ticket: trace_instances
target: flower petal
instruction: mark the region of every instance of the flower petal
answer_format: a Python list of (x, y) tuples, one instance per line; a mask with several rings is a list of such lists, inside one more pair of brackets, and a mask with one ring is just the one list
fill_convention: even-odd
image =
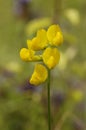
[(52, 25), (48, 28), (47, 33), (47, 37), (51, 45), (56, 45), (56, 46), (61, 44), (63, 41), (63, 37), (60, 27), (57, 25)]
[(35, 51), (34, 51), (30, 49), (22, 48), (20, 51), (20, 56), (22, 60), (27, 61), (38, 61), (42, 59), (42, 56), (40, 55), (35, 55)]
[(47, 34), (46, 30), (42, 29), (38, 31), (37, 34), (37, 38), (39, 38), (39, 40), (40, 40), (42, 45), (45, 46), (47, 45)]
[(32, 41), (33, 40), (27, 40), (27, 45), (28, 49), (31, 49)]
[(63, 43), (63, 36), (61, 32), (57, 32), (57, 33), (53, 40), (53, 45), (56, 45), (57, 46)]
[(53, 48), (49, 47), (45, 49), (47, 50), (44, 51), (42, 58), (43, 56), (43, 60), (45, 64), (46, 64), (49, 69), (51, 69), (56, 66), (59, 62), (60, 58), (60, 54), (57, 48)]
[(37, 32), (37, 36), (32, 39), (32, 43), (29, 44), (31, 44), (31, 48), (36, 51), (38, 51), (44, 49), (47, 45), (48, 44), (46, 32), (44, 29), (42, 29)]
[(42, 83), (47, 79), (48, 75), (48, 73), (46, 67), (41, 64), (36, 64), (35, 69), (30, 80), (30, 83), (34, 85), (38, 85)]
[(31, 60), (31, 58), (29, 50), (25, 48), (22, 48), (20, 51), (20, 56), (22, 60), (26, 61)]

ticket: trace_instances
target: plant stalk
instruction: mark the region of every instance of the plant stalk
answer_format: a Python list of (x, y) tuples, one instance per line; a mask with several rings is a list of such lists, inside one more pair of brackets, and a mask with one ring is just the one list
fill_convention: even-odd
[(47, 85), (48, 89), (48, 130), (51, 130), (51, 116), (50, 103), (50, 70), (48, 68), (48, 85), (47, 83), (48, 87)]

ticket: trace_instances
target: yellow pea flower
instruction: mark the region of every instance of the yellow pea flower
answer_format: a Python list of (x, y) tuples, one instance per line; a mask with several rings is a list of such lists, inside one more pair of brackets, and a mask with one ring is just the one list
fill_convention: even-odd
[(55, 46), (59, 45), (63, 43), (63, 37), (60, 27), (57, 25), (52, 25), (48, 28), (47, 33), (47, 37), (51, 45), (55, 45)]
[(46, 67), (41, 64), (36, 64), (35, 69), (30, 80), (30, 83), (34, 85), (38, 85), (42, 83), (47, 79), (48, 75), (48, 73)]
[(60, 54), (57, 48), (53, 48), (50, 47), (46, 48), (42, 56), (43, 58), (44, 63), (46, 64), (49, 69), (51, 69), (55, 67), (59, 62), (60, 58)]
[(22, 48), (20, 51), (20, 56), (22, 60), (27, 61), (34, 61), (41, 60), (42, 59), (41, 55), (35, 55), (35, 51), (31, 50), (32, 49)]
[(31, 58), (33, 54), (34, 56), (34, 51), (30, 51), (26, 48), (22, 48), (20, 51), (20, 56), (22, 60), (27, 61), (31, 61)]
[(27, 41), (28, 46), (32, 49), (32, 50), (37, 51), (44, 49), (47, 45), (48, 43), (47, 38), (47, 34), (45, 30), (43, 29), (42, 29), (37, 32), (37, 36), (35, 37), (31, 40)]

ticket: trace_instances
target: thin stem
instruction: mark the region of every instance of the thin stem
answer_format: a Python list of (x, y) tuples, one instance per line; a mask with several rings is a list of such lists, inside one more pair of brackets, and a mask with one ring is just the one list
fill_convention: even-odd
[(50, 104), (50, 70), (48, 68), (48, 85), (47, 83), (48, 87), (47, 85), (48, 89), (48, 124), (49, 130), (51, 130), (51, 117)]

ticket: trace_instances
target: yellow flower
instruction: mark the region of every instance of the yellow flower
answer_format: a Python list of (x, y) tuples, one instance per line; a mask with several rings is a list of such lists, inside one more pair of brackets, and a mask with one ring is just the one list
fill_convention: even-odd
[(35, 61), (43, 59), (41, 57), (41, 55), (35, 55), (35, 51), (31, 50), (32, 49), (22, 48), (20, 51), (20, 56), (22, 60), (27, 61)]
[(47, 79), (48, 75), (48, 73), (46, 67), (45, 67), (41, 64), (36, 64), (35, 69), (30, 80), (30, 83), (34, 85), (38, 85), (42, 83)]
[(43, 58), (44, 63), (46, 64), (49, 69), (51, 69), (56, 66), (59, 62), (60, 58), (60, 54), (57, 48), (53, 48), (50, 47), (46, 48), (42, 56)]
[(47, 33), (47, 37), (51, 45), (55, 45), (56, 46), (62, 44), (63, 40), (63, 36), (60, 28), (58, 25), (52, 25), (48, 28)]
[(28, 39), (27, 44), (32, 50), (37, 51), (44, 49), (47, 45), (48, 44), (46, 32), (44, 29), (42, 29), (37, 32), (37, 36), (32, 39), (33, 40), (29, 40)]

